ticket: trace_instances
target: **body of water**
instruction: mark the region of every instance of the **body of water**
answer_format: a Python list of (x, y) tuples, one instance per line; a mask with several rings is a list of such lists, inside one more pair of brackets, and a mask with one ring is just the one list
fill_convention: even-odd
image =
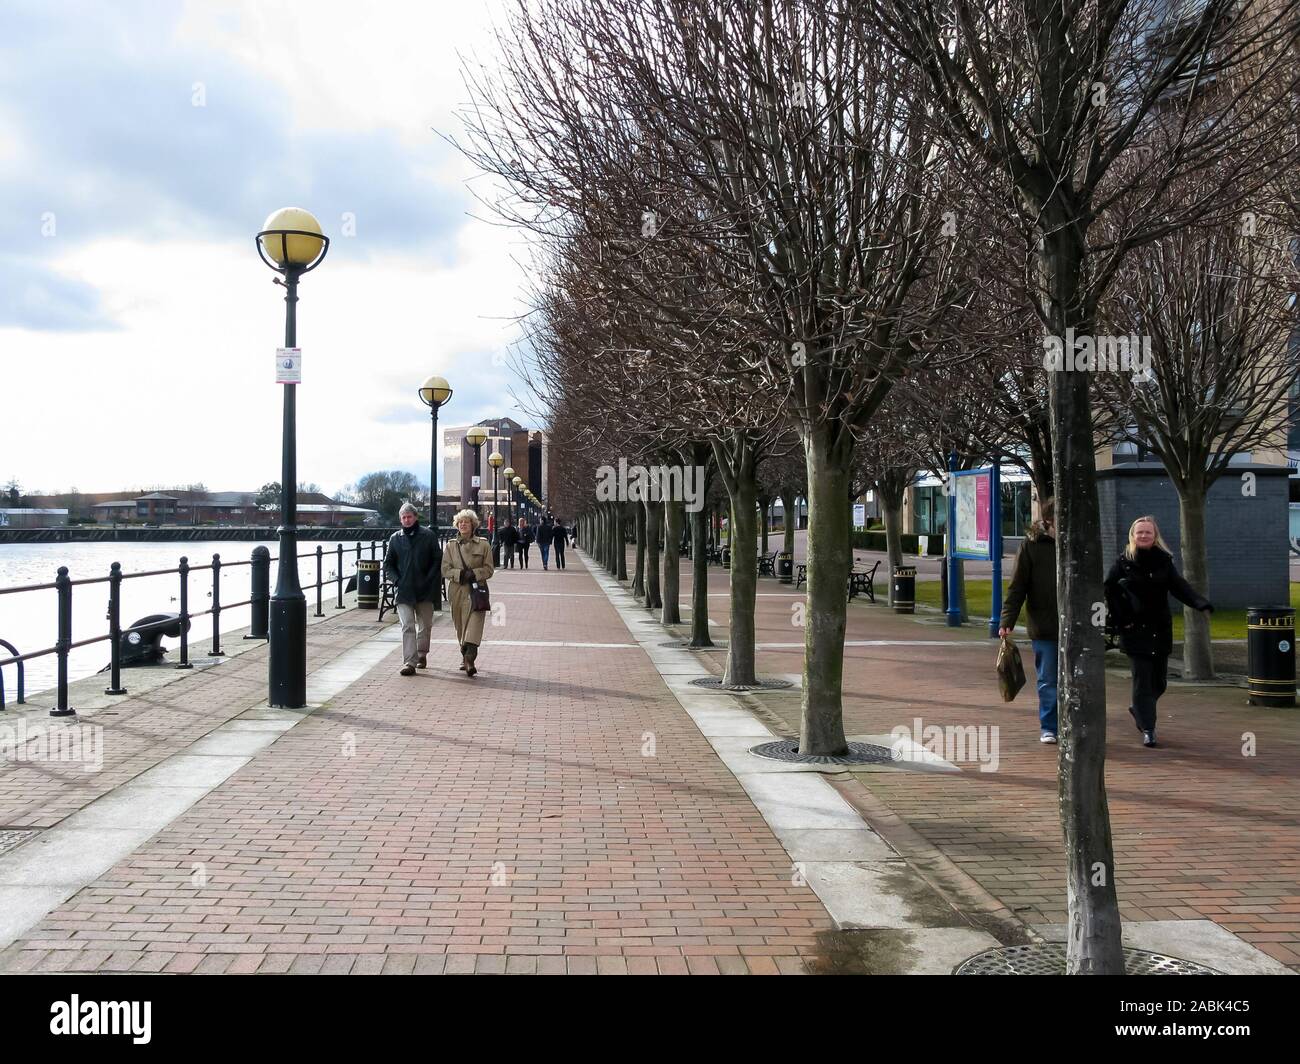
[[(176, 567), (184, 555), (192, 566), (211, 565), (214, 553), (222, 560), (220, 597), (223, 603), (243, 602), (250, 594), (251, 566), (229, 564), (248, 561), (257, 542), (201, 542), (0, 544), (0, 589), (54, 582), (59, 566), (67, 566), (71, 580), (108, 576), (111, 564), (119, 561), (124, 575)], [(0, 596), (0, 636), (25, 653), (53, 646), (57, 638), (57, 591), (51, 589)], [(179, 612), (180, 577), (176, 573), (122, 580), (120, 619), (123, 629), (148, 614)], [(72, 641), (106, 635), (109, 587), (106, 582), (72, 588)], [(75, 680), (95, 673), (109, 663), (110, 645), (108, 640), (69, 652), (69, 680)], [(58, 659), (52, 654), (26, 662), (26, 688), (29, 695), (56, 685)], [(299, 552), (312, 554), (299, 560), (300, 579), (311, 612), (315, 612), (316, 543), (299, 540)], [(189, 573), (189, 610), (200, 611), (210, 609), (213, 575), (210, 569)], [(323, 543), (323, 609), (332, 609), (336, 599), (336, 585), (329, 582), (337, 573), (337, 541)], [(211, 645), (212, 617), (193, 618), (189, 632), (191, 659), (203, 656)], [(227, 632), (249, 626), (249, 605), (221, 610), (220, 631)], [(355, 572), (356, 542), (342, 543), (344, 582)], [(3, 667), (6, 699), (11, 704), (16, 695), (16, 665)], [(271, 551), (270, 584), (273, 592), (276, 580), (278, 541), (270, 540), (263, 544)], [(170, 663), (179, 660), (179, 640), (164, 638)], [(362, 543), (362, 558), (371, 557), (371, 544)], [(376, 543), (375, 558), (382, 557), (382, 543)], [(0, 659), (11, 655), (0, 646)]]

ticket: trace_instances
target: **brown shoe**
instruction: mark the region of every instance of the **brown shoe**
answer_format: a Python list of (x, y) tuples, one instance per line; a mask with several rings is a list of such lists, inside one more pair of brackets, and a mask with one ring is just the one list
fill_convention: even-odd
[(400, 671), (400, 675), (405, 676), (410, 676), (415, 674), (415, 667), (408, 664), (402, 667)]
[(422, 669), (427, 668), (427, 659), (425, 655), (421, 655), (417, 662), (417, 668)]

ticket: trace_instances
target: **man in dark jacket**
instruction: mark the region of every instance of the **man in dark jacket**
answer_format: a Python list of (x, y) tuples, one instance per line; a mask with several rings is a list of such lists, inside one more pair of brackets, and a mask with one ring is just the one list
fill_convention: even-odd
[(552, 544), (554, 532), (554, 526), (551, 518), (548, 514), (543, 519), (537, 531), (537, 539), (543, 564), (544, 571), (548, 569), (550, 548)]
[(504, 549), (503, 568), (515, 568), (515, 548), (519, 541), (518, 529), (514, 528), (510, 518), (506, 518), (503, 526), (497, 534), (499, 541)]
[(435, 598), (441, 579), (441, 551), (436, 533), (420, 525), (416, 508), (408, 502), (403, 504), (399, 512), (402, 528), (390, 538), (385, 559), (385, 574), (388, 581), (395, 589), (395, 599), (402, 632), (403, 657), (402, 676), (414, 675), (416, 667), (426, 668)]
[(1040, 520), (1029, 528), (1016, 556), (1014, 574), (1004, 603), (999, 630), (1000, 637), (1010, 635), (1016, 624), (1022, 605), (1027, 605), (1026, 627), (1033, 647), (1039, 700), (1040, 741), (1049, 744), (1057, 743), (1058, 721), (1058, 645), (1059, 637), (1056, 589), (1056, 547), (1054, 539), (1054, 498), (1042, 504)]
[(555, 559), (559, 570), (565, 569), (565, 550), (568, 534), (562, 520), (557, 520), (552, 531), (552, 545), (555, 551)]
[(527, 569), (529, 561), (529, 547), (534, 541), (534, 531), (526, 519), (521, 519), (518, 530), (519, 554), (522, 568)]

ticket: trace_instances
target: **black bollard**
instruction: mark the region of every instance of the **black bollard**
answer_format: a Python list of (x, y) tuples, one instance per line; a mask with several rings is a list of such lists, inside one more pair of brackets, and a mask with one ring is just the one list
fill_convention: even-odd
[(323, 617), (322, 606), (322, 568), (323, 548), (319, 543), (316, 548), (316, 608), (315, 617)]
[(269, 638), (270, 562), (270, 552), (266, 546), (257, 546), (252, 553), (251, 582), (251, 614), (250, 633), (243, 638), (265, 640)]

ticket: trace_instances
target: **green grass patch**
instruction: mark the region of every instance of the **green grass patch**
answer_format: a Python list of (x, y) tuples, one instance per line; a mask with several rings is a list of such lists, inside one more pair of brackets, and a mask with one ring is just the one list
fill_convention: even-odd
[[(1216, 610), (1211, 617), (1211, 640), (1241, 640), (1246, 638), (1246, 609)], [(987, 618), (991, 615), (992, 579), (985, 578), (965, 580), (968, 613), (973, 617)], [(940, 585), (939, 581), (918, 581), (916, 587), (916, 603), (941, 608)], [(1171, 600), (1173, 612), (1173, 637), (1176, 642), (1182, 639), (1184, 626), (1181, 604)], [(1290, 586), (1290, 605), (1300, 611), (1300, 583), (1292, 582)], [(1017, 632), (1024, 633), (1024, 613), (1023, 607)]]

